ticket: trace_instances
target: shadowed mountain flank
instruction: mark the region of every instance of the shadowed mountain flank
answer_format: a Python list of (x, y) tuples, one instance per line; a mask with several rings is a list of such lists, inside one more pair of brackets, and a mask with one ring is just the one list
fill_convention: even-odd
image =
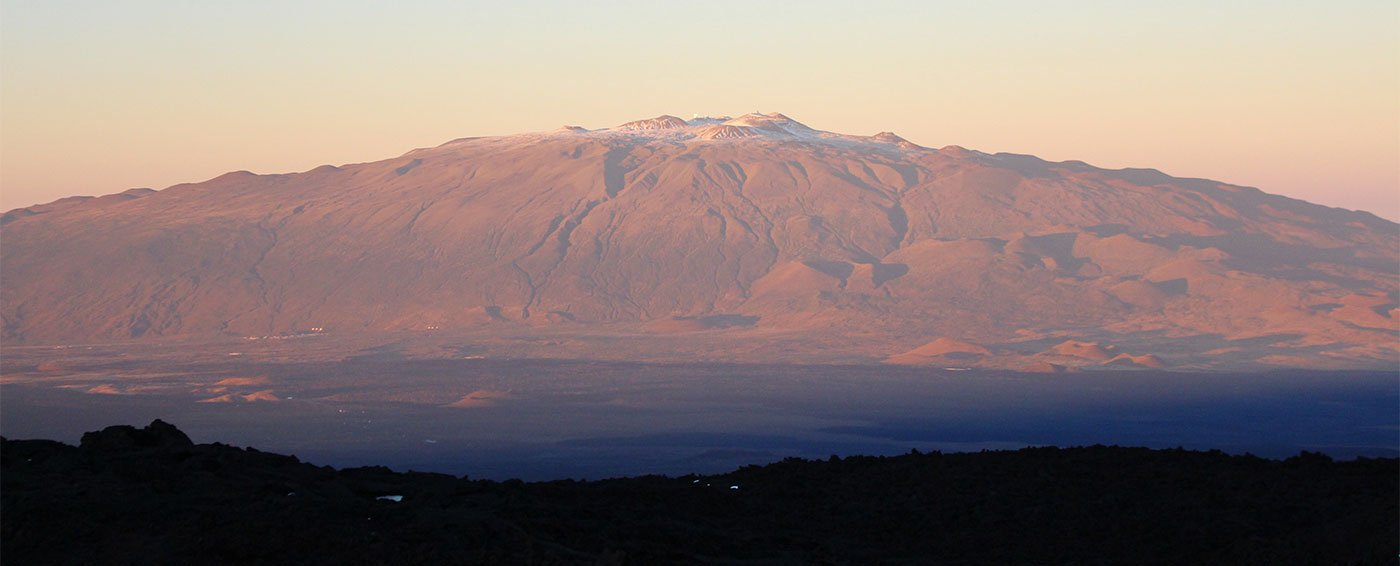
[(524, 564), (876, 563), (1237, 564), (1386, 563), (1395, 549), (1398, 495), (1395, 458), (1342, 461), (1307, 452), (1283, 461), (1211, 452), (1094, 446), (953, 454), (913, 452), (897, 457), (794, 458), (717, 475), (653, 476), (595, 481), (499, 482), (373, 467), (337, 469), (300, 462), (298, 458), (219, 444), (193, 444), (176, 428), (158, 421), (147, 428), (113, 427), (84, 435), (81, 448), (45, 440), (0, 440), (0, 550), (14, 563), (69, 563)]
[[(0, 315), (6, 344), (46, 344), (159, 337), (280, 336), (321, 328), (328, 334), (416, 331), (607, 334), (621, 336), (700, 329), (709, 341), (733, 340), (752, 361), (800, 359), (817, 351), (848, 361), (877, 361), (908, 352), (941, 337), (983, 345), (992, 353), (971, 361), (975, 365), (1016, 368), (1054, 364), (1094, 368), (1120, 355), (1186, 369), (1271, 366), (1391, 367), (1398, 357), (1400, 226), (1366, 213), (1333, 209), (1209, 180), (1175, 178), (1150, 169), (1104, 170), (1079, 162), (1053, 163), (1030, 156), (920, 147), (890, 133), (862, 137), (821, 131), (777, 113), (685, 120), (667, 115), (595, 131), (577, 127), (504, 137), (464, 138), (388, 160), (284, 174), (231, 173), (201, 183), (62, 201), (4, 213)], [(1120, 345), (1114, 356), (1078, 356), (1049, 349), (1067, 340)], [(851, 337), (842, 342), (802, 339), (834, 332)], [(1300, 337), (1291, 342), (1252, 342), (1269, 335)], [(699, 358), (723, 358), (727, 349), (719, 347)], [(717, 316), (752, 322), (712, 324)]]

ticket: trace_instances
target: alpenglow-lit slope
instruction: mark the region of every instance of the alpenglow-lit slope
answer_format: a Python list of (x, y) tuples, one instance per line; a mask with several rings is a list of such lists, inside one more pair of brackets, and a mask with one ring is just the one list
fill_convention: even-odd
[[(1128, 367), (1230, 368), (1252, 366), (1393, 367), (1397, 357), (1400, 226), (1370, 214), (1333, 209), (1207, 180), (1173, 178), (1151, 169), (1103, 170), (1078, 162), (1051, 163), (1029, 156), (919, 147), (889, 133), (865, 137), (818, 131), (776, 113), (731, 118), (652, 118), (597, 131), (574, 127), (516, 136), (462, 139), (388, 160), (277, 175), (233, 172), (202, 183), (88, 199), (69, 199), (4, 214), (3, 306), (4, 342), (33, 344), (175, 335), (276, 335), (319, 327), (329, 334), (433, 330), (439, 334), (637, 337), (629, 356), (793, 361), (834, 360), (1021, 368)], [(666, 351), (645, 351), (646, 336), (672, 336)]]

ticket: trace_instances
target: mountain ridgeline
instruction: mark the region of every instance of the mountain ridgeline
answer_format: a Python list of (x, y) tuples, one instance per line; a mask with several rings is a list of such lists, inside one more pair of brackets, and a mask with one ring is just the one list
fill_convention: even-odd
[(708, 564), (720, 563), (837, 564), (1383, 564), (1395, 550), (1399, 487), (1395, 458), (1340, 461), (1309, 452), (1282, 461), (1212, 452), (1095, 446), (954, 454), (916, 453), (893, 457), (848, 456), (817, 460), (791, 459), (715, 475), (651, 476), (594, 481), (500, 482), (376, 467), (333, 469), (288, 456), (222, 444), (196, 444), (173, 426), (157, 420), (147, 427), (115, 426), (83, 435), (80, 447), (47, 440), (0, 439), (0, 546), (9, 562), (24, 564)]
[(205, 182), (91, 198), (74, 198), (4, 213), (0, 300), (4, 341), (13, 345), (176, 336), (258, 336), (300, 333), (443, 332), (686, 337), (718, 346), (703, 358), (724, 359), (724, 343), (745, 343), (744, 357), (791, 361), (821, 351), (822, 359), (1053, 370), (1107, 366), (1195, 368), (1284, 367), (1372, 368), (1393, 366), (1397, 353), (1400, 226), (1367, 213), (1335, 209), (1208, 180), (1175, 178), (1151, 169), (1104, 170), (1079, 162), (1049, 162), (1030, 156), (920, 147), (889, 133), (859, 137), (815, 130), (777, 113), (731, 118), (654, 118), (596, 131), (575, 127), (513, 136), (462, 139), (383, 161), (272, 175), (232, 172)]

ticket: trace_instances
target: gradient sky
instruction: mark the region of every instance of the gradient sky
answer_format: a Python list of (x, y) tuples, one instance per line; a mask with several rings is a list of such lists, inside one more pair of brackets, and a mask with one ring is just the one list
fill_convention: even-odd
[(1333, 206), (1366, 210), (1400, 220), (1400, 4), (1392, 0), (1319, 2), (936, 2), (808, 1), (788, 3), (707, 1), (469, 2), (242, 1), (238, 2), (0, 0), (0, 210), (61, 198), (204, 180), (234, 169), (271, 173), (387, 158), (459, 137), (551, 129), (567, 123), (599, 128), (659, 114), (735, 114), (780, 111), (819, 129), (860, 135), (892, 130), (918, 144), (1034, 154), (1052, 160), (1080, 159), (1102, 167), (1154, 167), (1176, 176), (1212, 178)]

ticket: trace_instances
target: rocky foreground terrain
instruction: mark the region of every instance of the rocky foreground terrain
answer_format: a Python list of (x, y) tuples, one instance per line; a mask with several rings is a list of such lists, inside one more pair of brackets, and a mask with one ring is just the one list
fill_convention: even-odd
[(806, 461), (794, 459), (713, 476), (644, 477), (598, 481), (496, 482), (376, 468), (333, 470), (289, 457), (219, 444), (195, 444), (175, 427), (157, 420), (143, 430), (123, 425), (85, 434), (79, 447), (43, 440), (4, 440), (0, 447), (0, 545), (6, 564), (180, 564), (213, 563), (386, 564), (420, 563), (583, 564), (741, 563), (1156, 564), (1391, 564), (1398, 541), (1400, 482), (1395, 458), (1336, 461), (1310, 452), (1282, 461), (1207, 452), (1093, 446), (958, 454), (935, 453)]
[(60, 345), (164, 337), (274, 338), (415, 333), (454, 337), (426, 355), (451, 355), (469, 345), (504, 354), (548, 343), (530, 356), (604, 358), (622, 346), (631, 360), (930, 364), (1049, 371), (1097, 367), (1227, 370), (1297, 367), (1345, 369), (1393, 368), (1400, 353), (1400, 226), (1368, 213), (1334, 209), (1214, 181), (1173, 177), (1152, 169), (1106, 170), (1075, 161), (1049, 162), (1032, 156), (919, 146), (888, 132), (867, 137), (820, 131), (777, 113), (685, 120), (668, 115), (595, 130), (576, 127), (510, 136), (460, 139), (386, 160), (283, 174), (230, 173), (204, 182), (90, 198), (73, 198), (6, 212), (0, 222), (6, 253), (0, 276), (0, 335), (7, 345)]

